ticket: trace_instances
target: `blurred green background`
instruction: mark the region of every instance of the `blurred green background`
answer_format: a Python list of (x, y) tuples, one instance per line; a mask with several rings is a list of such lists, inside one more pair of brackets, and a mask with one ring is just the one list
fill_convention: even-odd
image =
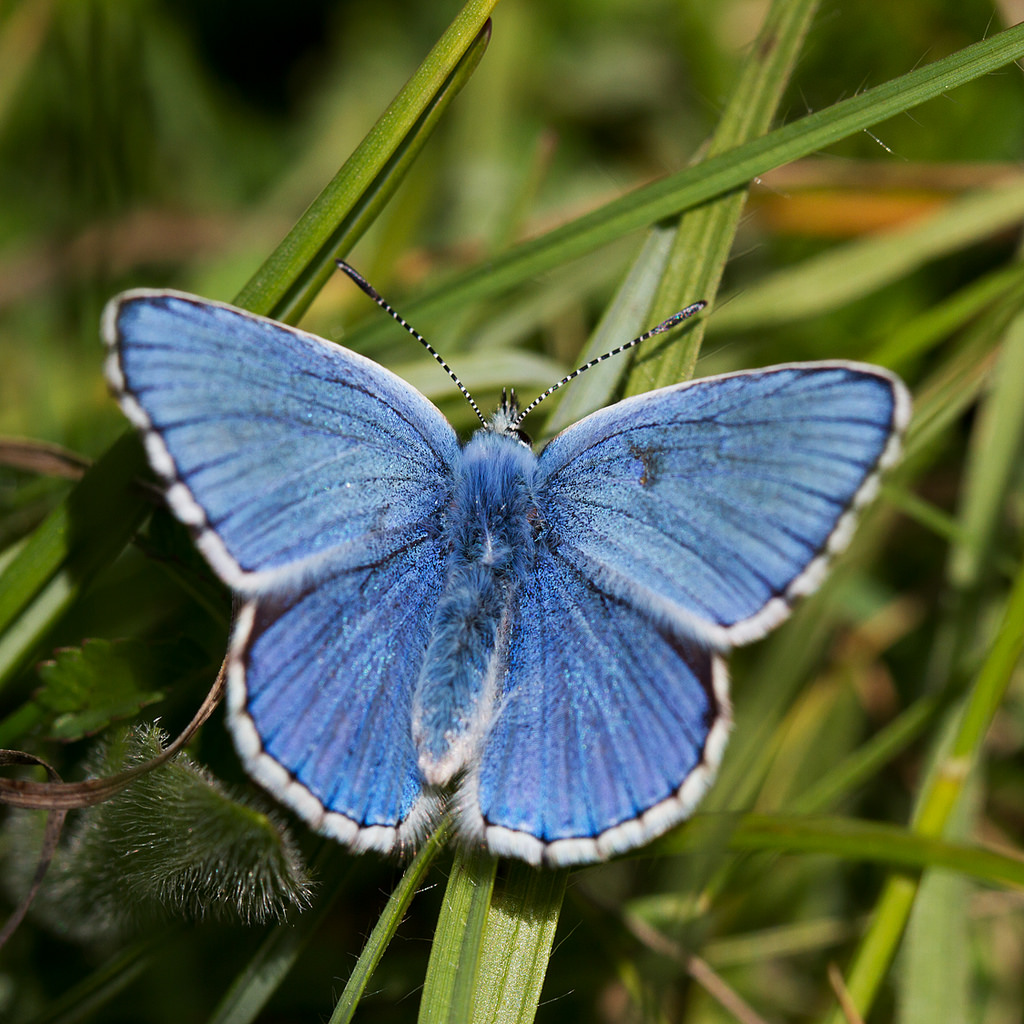
[[(171, 286), (230, 302), (387, 106), (458, 9), (454, 4), (293, 0), (32, 0), (0, 6), (0, 434), (53, 442), (97, 458), (126, 428), (101, 376), (100, 309), (126, 286)], [(710, 135), (769, 6), (760, 0), (502, 0), (483, 60), (382, 216), (348, 258), (398, 307), (442, 277), (686, 165)], [(1002, 340), (972, 350), (962, 335), (1018, 262), (1020, 213), (972, 234), (963, 197), (1004, 182), (1017, 185), (1024, 153), (1024, 80), (1013, 64), (755, 182), (713, 311), (698, 374), (805, 358), (876, 358), (955, 394), (957, 359), (996, 360)], [(886, 493), (910, 518), (892, 511), (873, 535), (871, 570), (847, 574), (831, 597), (832, 618), (800, 619), (733, 661), (739, 728), (780, 665), (805, 669), (798, 696), (777, 724), (755, 781), (727, 809), (779, 810), (923, 698), (959, 693), (979, 665), (1019, 558), (1024, 492), (1015, 435), (981, 563), (966, 584), (949, 569), (967, 479), (983, 474), (988, 437), (972, 401), (918, 450), (913, 493)], [(687, 888), (685, 865), (657, 858), (580, 872), (572, 878), (538, 1019), (548, 1021), (726, 1021), (736, 1019), (692, 981), (679, 950), (698, 952), (771, 1021), (815, 1020), (830, 1005), (827, 966), (845, 962), (886, 874), (878, 865), (814, 857), (735, 856), (726, 877), (699, 896)], [(139, 972), (123, 971), (89, 1018), (106, 1022), (204, 1021), (245, 964), (263, 933), (232, 921), (63, 921), (58, 907), (31, 917), (0, 956), (0, 1020), (85, 1019), (84, 997), (58, 1004), (130, 948)], [(577, 363), (580, 350), (640, 244), (626, 238), (469, 311), (417, 323), (486, 407), (503, 383), (530, 397)], [(1024, 18), (1024, 4), (976, 0), (821, 5), (777, 120), (805, 115), (944, 56)], [(953, 983), (959, 1002), (945, 1019), (1009, 1023), (1021, 1019), (1024, 919), (1018, 893), (953, 878), (933, 917), (919, 926), (951, 947), (918, 960), (905, 948), (871, 1021), (929, 1019), (913, 999)], [(228, 625), (228, 599), (195, 561), (184, 573), (205, 580), (205, 607), (136, 549), (115, 564), (62, 621), (35, 660), (87, 638), (188, 639), (179, 677), (158, 680), (168, 699), (147, 709), (173, 731), (187, 721), (217, 668)], [(342, 895), (259, 1020), (324, 1020), (401, 868), (369, 856), (349, 863)], [(1019, 678), (994, 724), (985, 769), (972, 783), (961, 832), (1020, 851), (1024, 779)], [(415, 1014), (444, 880), (436, 866), (372, 983), (359, 1020), (409, 1021)], [(823, 809), (904, 825), (932, 753), (950, 722), (936, 709), (863, 783)], [(858, 288), (853, 269), (823, 288), (813, 275), (786, 289), (778, 275), (950, 213), (968, 221), (958, 239), (923, 243), (919, 257)], [(67, 490), (67, 481), (0, 466), (0, 543), (24, 537)], [(396, 332), (364, 349), (421, 388), (462, 430), (473, 418), (438, 368)], [(318, 297), (303, 326), (337, 341), (380, 314), (340, 275)], [(11, 899), (33, 869), (37, 838), (10, 813), (2, 850)], [(233, 785), (246, 788), (219, 718), (205, 728), (195, 757)], [(21, 741), (73, 776), (91, 741), (48, 744), (43, 726)], [(23, 703), (40, 681), (28, 668), (0, 703), (0, 720)], [(962, 297), (968, 310), (927, 334), (932, 312)], [(186, 562), (183, 537), (147, 539)], [(293, 824), (308, 859), (317, 843)], [(765, 282), (767, 313), (750, 312)]]

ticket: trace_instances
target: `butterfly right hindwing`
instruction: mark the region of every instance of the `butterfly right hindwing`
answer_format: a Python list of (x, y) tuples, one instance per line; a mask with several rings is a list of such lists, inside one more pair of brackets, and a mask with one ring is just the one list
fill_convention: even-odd
[(703, 642), (678, 627), (597, 588), (570, 563), (540, 547), (532, 577), (517, 595), (501, 693), (478, 766), (472, 767), (460, 796), (461, 822), (468, 835), (482, 834), (493, 852), (520, 857), (535, 863), (570, 864), (597, 860), (645, 842), (687, 816), (708, 785), (718, 765), (730, 723), (725, 662)]

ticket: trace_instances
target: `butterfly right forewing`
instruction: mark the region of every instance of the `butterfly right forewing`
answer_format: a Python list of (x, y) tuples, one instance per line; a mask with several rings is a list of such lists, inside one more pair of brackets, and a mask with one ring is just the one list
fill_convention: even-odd
[(911, 406), (903, 383), (881, 368), (849, 363), (792, 364), (698, 380), (637, 396), (593, 414), (556, 437), (541, 455), (541, 488), (549, 527), (563, 556), (602, 586), (658, 613), (688, 622), (690, 629), (721, 648), (745, 643), (763, 635), (786, 617), (794, 600), (816, 589), (828, 560), (848, 542), (857, 509), (875, 492), (878, 473), (896, 459)]

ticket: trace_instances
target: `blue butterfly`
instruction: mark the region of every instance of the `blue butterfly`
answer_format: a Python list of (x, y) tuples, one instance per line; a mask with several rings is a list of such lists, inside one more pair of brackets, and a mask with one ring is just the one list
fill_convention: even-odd
[(905, 386), (885, 369), (845, 362), (793, 364), (681, 383), (622, 401), (578, 421), (535, 453), (525, 438), (513, 397), (463, 446), (442, 414), (409, 384), (363, 356), (291, 327), (218, 303), (168, 290), (135, 290), (113, 299), (103, 317), (108, 379), (126, 415), (140, 431), (169, 503), (219, 577), (236, 593), (238, 609), (228, 652), (228, 722), (250, 776), (317, 830), (357, 850), (411, 850), (448, 809), (460, 840), (535, 864), (570, 865), (600, 860), (650, 841), (689, 815), (715, 775), (731, 725), (725, 654), (761, 637), (787, 617), (794, 600), (817, 588), (833, 555), (849, 541), (857, 510), (876, 493), (878, 473), (895, 460), (911, 408)]

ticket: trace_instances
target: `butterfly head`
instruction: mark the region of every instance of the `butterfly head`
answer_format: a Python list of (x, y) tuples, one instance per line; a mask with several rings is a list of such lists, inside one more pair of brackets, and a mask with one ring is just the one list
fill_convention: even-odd
[(527, 446), (532, 448), (532, 439), (520, 426), (522, 419), (514, 389), (503, 389), (501, 401), (485, 428), (489, 431), (514, 438)]

